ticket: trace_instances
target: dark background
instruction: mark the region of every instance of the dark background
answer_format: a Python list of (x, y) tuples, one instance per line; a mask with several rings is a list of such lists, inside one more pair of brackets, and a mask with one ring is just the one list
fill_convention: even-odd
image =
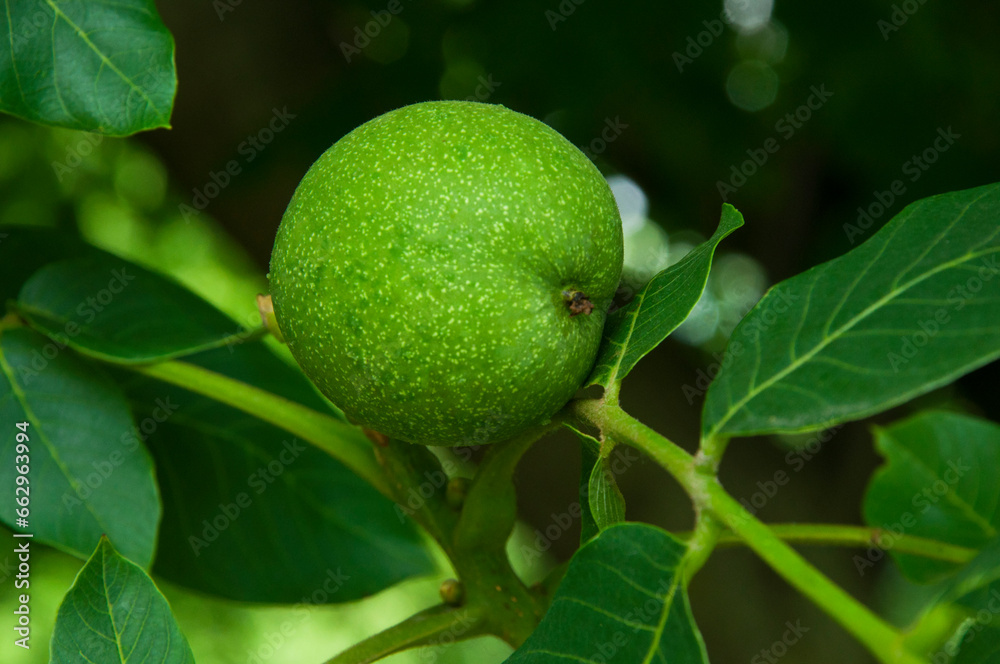
[[(428, 99), (479, 97), (547, 121), (580, 147), (591, 146), (610, 121), (624, 127), (595, 157), (603, 173), (631, 176), (649, 196), (651, 217), (669, 233), (712, 233), (722, 201), (716, 185), (772, 137), (780, 146), (730, 198), (748, 222), (723, 247), (758, 259), (772, 284), (851, 249), (845, 227), (898, 179), (906, 186), (859, 242), (917, 198), (1000, 181), (1000, 47), (1000, 13), (994, 3), (927, 1), (810, 3), (776, 3), (767, 29), (746, 35), (728, 25), (716, 36), (721, 3), (576, 1), (398, 0), (402, 9), (349, 63), (342, 50), (387, 2), (326, 2), (299, 0), (273, 3), (174, 0), (157, 4), (176, 40), (179, 87), (171, 129), (138, 136), (165, 164), (172, 216), (233, 159), (243, 170), (204, 210), (244, 247), (261, 275), (265, 271), (277, 224), (297, 182), (320, 153), (357, 125), (392, 108)], [(783, 661), (820, 663), (872, 661), (846, 634), (745, 550), (720, 550), (692, 584), (692, 604), (714, 662), (746, 662), (781, 638), (787, 620), (810, 628)], [(876, 459), (866, 422), (842, 429), (799, 473), (785, 463), (788, 440), (735, 440), (723, 466), (722, 479), (736, 498), (748, 498), (780, 469), (792, 479), (758, 514), (765, 520), (860, 523), (860, 500)], [(690, 449), (696, 440), (700, 402), (690, 406), (680, 389), (713, 361), (707, 350), (669, 341), (640, 364), (622, 391), (625, 408)], [(527, 456), (519, 477), (524, 517), (542, 530), (575, 499), (579, 457), (572, 440), (557, 436)], [(632, 518), (683, 530), (691, 526), (689, 503), (668, 477), (649, 462), (638, 462), (620, 478)], [(850, 551), (811, 549), (808, 557), (856, 596), (886, 611), (906, 610), (887, 603), (881, 591), (891, 572), (884, 564), (859, 576)], [(987, 368), (915, 405), (879, 417), (886, 422), (929, 403), (955, 405), (1000, 420), (996, 370)], [(915, 181), (902, 169), (948, 127), (960, 137)], [(268, 125), (276, 108), (296, 116), (249, 163), (239, 146)], [(815, 87), (832, 94), (789, 138), (775, 124), (807, 102)], [(728, 79), (752, 98), (768, 98), (765, 87), (777, 84), (772, 100), (757, 111), (739, 107), (726, 92)], [(557, 557), (570, 556), (579, 531), (571, 530), (553, 544)], [(675, 53), (684, 54), (700, 35), (704, 45), (679, 72)], [(57, 223), (73, 223), (71, 204), (53, 213)], [(885, 34), (895, 7), (907, 22)], [(1, 179), (5, 194), (17, 186), (17, 179)]]

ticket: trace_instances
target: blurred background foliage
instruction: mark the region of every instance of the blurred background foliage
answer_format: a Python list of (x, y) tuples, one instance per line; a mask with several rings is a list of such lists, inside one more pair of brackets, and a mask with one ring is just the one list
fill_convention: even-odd
[[(0, 117), (0, 223), (57, 226), (114, 252), (173, 275), (246, 326), (256, 324), (255, 293), (265, 291), (267, 261), (279, 219), (300, 177), (324, 149), (357, 125), (392, 108), (427, 99), (474, 99), (502, 104), (546, 121), (589, 154), (611, 181), (621, 206), (629, 245), (628, 284), (634, 288), (710, 233), (719, 217), (721, 181), (735, 187), (727, 196), (744, 214), (748, 224), (724, 244), (705, 297), (686, 326), (640, 364), (622, 391), (624, 407), (652, 426), (691, 446), (697, 436), (701, 392), (717, 368), (726, 336), (769, 285), (851, 249), (909, 203), (925, 196), (1000, 181), (1000, 49), (995, 48), (1000, 16), (995, 3), (859, 0), (826, 4), (738, 0), (692, 3), (589, 0), (397, 0), (402, 10), (386, 21), (388, 2), (178, 0), (158, 6), (176, 40), (179, 87), (172, 129), (121, 140), (41, 127)], [(297, 617), (289, 608), (241, 606), (164, 587), (201, 664), (320, 662), (350, 643), (434, 602), (441, 572), (356, 604), (316, 608), (278, 645), (282, 626)], [(870, 662), (853, 641), (746, 551), (733, 549), (716, 554), (691, 586), (694, 611), (715, 662), (756, 661), (797, 620), (810, 631), (782, 658), (787, 663)], [(757, 514), (766, 521), (860, 522), (860, 498), (876, 464), (866, 422), (840, 429), (830, 442), (791, 458), (811, 437), (737, 441), (731, 448), (721, 478), (735, 497), (749, 499), (780, 470), (792, 478)], [(518, 475), (524, 522), (511, 544), (516, 556), (539, 544), (548, 550), (542, 561), (521, 561), (531, 578), (571, 553), (578, 539), (578, 524), (552, 538), (544, 534), (577, 498), (578, 451), (572, 438), (556, 436), (529, 453)], [(885, 562), (861, 576), (852, 561), (853, 550), (808, 550), (808, 557), (851, 592), (902, 621), (913, 615), (921, 590), (908, 587)], [(33, 558), (34, 650), (0, 644), (0, 661), (47, 662), (45, 631), (81, 563), (50, 550)], [(689, 502), (663, 472), (640, 460), (619, 476), (631, 518), (682, 530), (690, 526)], [(986, 367), (955, 385), (877, 419), (887, 422), (928, 403), (1000, 418), (996, 368)], [(501, 662), (510, 650), (494, 640), (477, 640), (456, 650), (428, 649), (397, 656), (391, 662)], [(946, 151), (924, 154), (948, 128), (958, 136)], [(844, 227), (858, 224), (859, 207), (870, 212), (873, 225), (856, 234)], [(905, 193), (886, 197), (897, 179)], [(229, 162), (237, 162), (238, 174), (224, 177)], [(4, 591), (3, 612), (14, 599)]]

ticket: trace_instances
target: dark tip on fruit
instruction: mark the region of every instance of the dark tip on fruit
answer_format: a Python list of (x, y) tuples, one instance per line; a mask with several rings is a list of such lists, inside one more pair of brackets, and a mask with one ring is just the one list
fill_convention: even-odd
[(584, 293), (580, 291), (567, 291), (562, 292), (564, 300), (565, 300), (570, 311), (570, 316), (572, 317), (582, 313), (586, 315), (590, 315), (594, 309), (594, 305)]

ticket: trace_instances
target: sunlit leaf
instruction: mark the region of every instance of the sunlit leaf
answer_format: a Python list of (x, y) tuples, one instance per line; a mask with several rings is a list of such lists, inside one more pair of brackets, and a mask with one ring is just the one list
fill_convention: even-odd
[(172, 614), (167, 601), (143, 569), (118, 554), (107, 538), (101, 538), (95, 551), (81, 571), (59, 608), (50, 649), (50, 664), (138, 664), (146, 662), (161, 664), (194, 664), (194, 657)]

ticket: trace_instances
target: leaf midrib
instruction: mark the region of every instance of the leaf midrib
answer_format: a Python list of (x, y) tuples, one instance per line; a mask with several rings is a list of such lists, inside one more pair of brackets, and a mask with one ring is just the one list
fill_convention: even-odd
[(132, 89), (138, 92), (149, 105), (157, 114), (162, 120), (163, 116), (161, 111), (156, 105), (151, 98), (126, 75), (101, 51), (97, 47), (89, 38), (83, 30), (63, 12), (53, 0), (45, 0), (57, 16), (61, 18), (74, 29), (77, 35), (101, 60), (107, 67), (121, 78)]
[[(64, 477), (71, 490), (76, 494), (76, 488), (73, 483), (72, 476), (52, 442), (48, 437), (42, 425), (28, 403), (26, 396), (13, 376), (13, 370), (7, 361), (1, 345), (0, 348), (0, 367), (10, 385), (15, 397), (19, 402), (30, 422), (36, 426), (39, 438)], [(108, 525), (98, 516), (89, 500), (81, 500), (81, 502), (104, 532), (110, 532)]]
[[(762, 383), (748, 391), (744, 397), (732, 405), (708, 432), (706, 436), (713, 436), (719, 433), (724, 425), (744, 406), (764, 390), (796, 370), (807, 361), (838, 339), (840, 334), (855, 325), (898, 295), (908, 290), (915, 285), (941, 272), (973, 259), (1000, 252), (1000, 247), (978, 253), (968, 253), (961, 257), (940, 265), (900, 287), (896, 287), (888, 293), (867, 307), (836, 330), (833, 335), (824, 335), (823, 340), (807, 353), (799, 357), (784, 368)], [(955, 221), (960, 220), (972, 205), (993, 192), (990, 191), (970, 202)], [(902, 224), (896, 229), (902, 228)]]

